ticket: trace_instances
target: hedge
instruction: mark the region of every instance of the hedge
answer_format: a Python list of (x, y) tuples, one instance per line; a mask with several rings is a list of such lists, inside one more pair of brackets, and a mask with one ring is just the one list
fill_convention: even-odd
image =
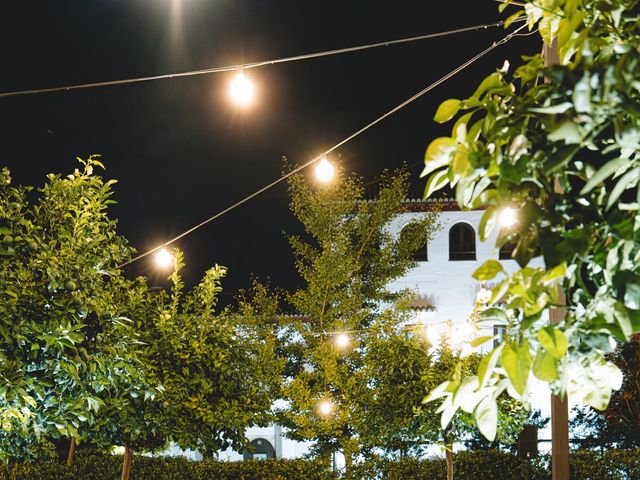
[[(131, 473), (131, 480), (298, 480), (302, 479), (315, 480), (335, 480), (336, 476), (325, 463), (313, 460), (273, 460), (233, 462), (224, 462), (211, 460), (193, 461), (182, 458), (153, 457), (134, 456)], [(121, 456), (108, 456), (91, 454), (78, 457), (73, 467), (55, 463), (29, 463), (8, 465), (0, 468), (0, 480), (119, 480), (123, 461)]]
[[(275, 460), (232, 462), (224, 462), (209, 460), (196, 462), (181, 458), (151, 457), (134, 457), (131, 480), (337, 480), (338, 476), (331, 472), (327, 464), (316, 460)], [(454, 455), (455, 480), (550, 480), (549, 456), (542, 456), (531, 462), (520, 459), (513, 454), (495, 451), (464, 451)], [(56, 463), (29, 463), (0, 466), (0, 480), (118, 480), (120, 476), (122, 458), (117, 456), (106, 456), (95, 454), (81, 454), (72, 468)], [(572, 452), (570, 458), (571, 478), (583, 480), (627, 480), (640, 479), (640, 450), (612, 450), (607, 452), (579, 451)], [(410, 480), (415, 479), (446, 480), (446, 467), (443, 459), (423, 459), (407, 458), (400, 460), (391, 460), (376, 458), (355, 466), (349, 478), (355, 480)]]

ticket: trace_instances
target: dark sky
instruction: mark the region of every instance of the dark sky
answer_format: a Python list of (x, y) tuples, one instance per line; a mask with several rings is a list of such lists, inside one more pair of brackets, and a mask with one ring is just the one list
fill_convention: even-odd
[[(280, 176), (283, 155), (295, 163), (305, 162), (418, 91), (504, 35), (501, 28), (375, 50), (259, 68), (248, 71), (258, 90), (257, 105), (243, 113), (227, 101), (228, 73), (82, 91), (0, 99), (2, 156), (0, 165), (9, 166), (16, 182), (40, 186), (48, 172), (68, 173), (76, 167), (75, 157), (102, 153), (108, 177), (119, 179), (113, 216), (119, 219), (120, 230), (139, 251), (154, 247)], [(248, 62), (405, 37), (500, 20), (496, 2), (489, 0), (373, 2), (369, 1), (221, 0), (24, 0), (4, 4), (0, 24), (1, 92), (149, 75)], [(187, 260), (186, 278), (192, 283), (214, 262), (228, 266), (230, 275), (224, 285), (227, 293), (249, 285), (251, 272), (288, 288), (296, 284), (291, 253), (282, 231), (297, 232), (300, 228), (290, 213), (284, 183), (179, 242)], [(538, 38), (517, 38), (338, 151), (347, 169), (371, 180), (384, 168), (419, 163), (430, 140), (449, 130), (431, 121), (437, 105), (446, 98), (468, 96), (483, 77), (502, 65), (504, 59), (539, 51)], [(154, 274), (149, 262), (143, 259), (129, 273)], [(414, 166), (414, 184), (423, 186)]]

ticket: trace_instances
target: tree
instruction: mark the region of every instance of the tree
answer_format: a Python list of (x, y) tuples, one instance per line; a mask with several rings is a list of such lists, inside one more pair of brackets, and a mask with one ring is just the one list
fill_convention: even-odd
[[(281, 422), (290, 429), (290, 437), (300, 440), (314, 440), (317, 452), (343, 451), (348, 469), (361, 447), (360, 434), (364, 417), (359, 412), (371, 402), (374, 392), (370, 385), (365, 360), (368, 349), (382, 337), (392, 336), (403, 317), (396, 304), (400, 295), (389, 290), (388, 283), (404, 274), (413, 264), (412, 255), (432, 234), (436, 226), (434, 213), (427, 214), (415, 224), (416, 228), (395, 239), (387, 228), (401, 211), (408, 187), (406, 174), (386, 175), (375, 200), (365, 200), (362, 182), (354, 177), (344, 177), (332, 184), (317, 190), (307, 185), (301, 176), (292, 176), (289, 185), (292, 211), (305, 227), (306, 237), (289, 237), (296, 257), (296, 266), (306, 285), (289, 296), (289, 301), (297, 315), (288, 349), (293, 352), (293, 364), (287, 369), (291, 376), (284, 382), (283, 395), (290, 405), (281, 414)], [(340, 347), (334, 342), (341, 331), (350, 337), (349, 344)]]
[(133, 450), (155, 451), (171, 441), (182, 447), (210, 453), (231, 446), (240, 450), (246, 443), (244, 432), (250, 425), (266, 423), (270, 418), (271, 403), (278, 389), (282, 362), (275, 357), (275, 334), (227, 311), (220, 315), (214, 311), (225, 268), (214, 265), (192, 291), (185, 294), (179, 271), (183, 267), (181, 253), (176, 250), (171, 292), (152, 292), (144, 278), (129, 280), (117, 266), (127, 260), (133, 251), (115, 231), (116, 223), (106, 215), (115, 181), (104, 182), (92, 169), (103, 166), (95, 156), (81, 162), (84, 168), (66, 177), (51, 174), (46, 185), (34, 195), (28, 195), (29, 188), (12, 186), (8, 171), (0, 173), (0, 356), (3, 384), (0, 388), (0, 418), (3, 459), (20, 459), (51, 449), (45, 440), (67, 438), (76, 441), (89, 441), (99, 448), (125, 445), (123, 478), (128, 478)]
[[(556, 41), (560, 64), (546, 67), (540, 54), (527, 58), (511, 75), (504, 68), (488, 76), (466, 100), (449, 99), (440, 106), (434, 120), (445, 123), (461, 112), (450, 135), (432, 141), (426, 152), (424, 175), (428, 175), (426, 195), (448, 184), (455, 189), (460, 207), (487, 207), (480, 226), (480, 237), (486, 238), (507, 206), (516, 212), (518, 221), (512, 228), (503, 228), (498, 237), (498, 246), (512, 241), (516, 246), (513, 256), (522, 268), (508, 276), (497, 261), (489, 261), (473, 274), (480, 281), (501, 276), (484, 317), (505, 320), (515, 333), (498, 347), (480, 364), (474, 390), (477, 402), (474, 415), (486, 437), (493, 438), (495, 399), (506, 390), (516, 398), (525, 398), (531, 372), (560, 396), (568, 392), (575, 399), (602, 411), (622, 382), (621, 370), (605, 356), (611, 352), (611, 338), (624, 343), (640, 330), (640, 224), (638, 183), (640, 179), (640, 93), (637, 82), (640, 69), (639, 1), (547, 0), (526, 3), (525, 9), (514, 14), (507, 23), (523, 13), (548, 45)], [(565, 291), (568, 303), (562, 324), (543, 326), (543, 314), (560, 303), (559, 288)], [(459, 378), (439, 390), (447, 403), (465, 383)], [(529, 267), (531, 258), (543, 256), (544, 268)]]
[(92, 172), (103, 165), (93, 156), (86, 160), (80, 160), (83, 168), (66, 177), (50, 174), (46, 185), (33, 194), (30, 187), (13, 186), (7, 169), (0, 171), (0, 357), (2, 384), (0, 391), (0, 420), (3, 430), (3, 454), (16, 458), (28, 457), (47, 438), (80, 438), (87, 425), (95, 422), (102, 404), (101, 395), (123, 372), (117, 363), (130, 361), (127, 351), (130, 346), (127, 325), (119, 320), (107, 299), (110, 281), (121, 274), (114, 266), (126, 259), (131, 251), (124, 239), (115, 233), (116, 222), (107, 217), (107, 207), (111, 202), (113, 180), (105, 182)]
[[(435, 359), (426, 378), (426, 390), (432, 392), (423, 402), (423, 407), (419, 412), (420, 425), (425, 434), (432, 442), (444, 444), (447, 467), (447, 480), (454, 480), (453, 450), (454, 442), (472, 441), (477, 431), (473, 413), (478, 401), (473, 391), (476, 387), (477, 377), (472, 375), (487, 358), (475, 353), (463, 357), (459, 352), (444, 345), (434, 355)], [(490, 446), (496, 447), (499, 443), (510, 444), (514, 443), (528, 416), (526, 409), (523, 404), (504, 393), (497, 397), (494, 409), (489, 410), (488, 414), (494, 417), (495, 430)], [(461, 383), (456, 395), (449, 398), (437, 409), (429, 402), (434, 398), (439, 398), (442, 385), (450, 385), (450, 383)], [(437, 416), (442, 411), (442, 417)]]
[(620, 390), (614, 392), (606, 410), (600, 411), (590, 408), (585, 408), (578, 411), (574, 423), (581, 437), (580, 444), (587, 447), (595, 447), (640, 448), (640, 335), (635, 335), (630, 342), (621, 345), (609, 357), (623, 372), (624, 379)]
[(179, 271), (183, 268), (181, 251), (174, 250), (175, 271), (170, 276), (172, 287), (170, 294), (164, 291), (153, 293), (142, 278), (130, 283), (128, 288), (119, 290), (128, 298), (122, 304), (135, 325), (140, 344), (138, 357), (141, 374), (145, 380), (141, 386), (134, 383), (120, 385), (113, 397), (105, 400), (107, 413), (102, 417), (97, 429), (106, 444), (125, 445), (125, 455), (122, 478), (128, 480), (132, 453), (136, 450), (153, 451), (165, 447), (169, 441), (182, 448), (199, 450), (206, 455), (231, 447), (240, 450), (247, 444), (245, 432), (249, 426), (266, 424), (270, 419), (270, 410), (278, 388), (282, 362), (275, 357), (275, 336), (265, 329), (255, 328), (248, 317), (225, 312), (216, 315), (215, 308), (226, 269), (217, 265), (208, 270), (199, 284), (186, 295)]

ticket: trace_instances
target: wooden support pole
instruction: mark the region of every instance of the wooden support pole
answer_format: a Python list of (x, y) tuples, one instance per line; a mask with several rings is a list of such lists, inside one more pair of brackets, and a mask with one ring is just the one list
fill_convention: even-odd
[[(569, 465), (569, 436), (568, 429), (569, 419), (567, 394), (562, 397), (555, 395), (551, 395), (551, 426), (552, 448), (552, 480), (569, 480), (570, 476)], [(560, 323), (564, 317), (565, 310), (562, 306), (566, 305), (566, 296), (562, 286), (558, 287), (559, 308), (551, 309), (550, 314), (550, 323), (555, 324)], [(557, 39), (554, 39), (550, 45), (545, 43), (543, 47), (543, 54), (545, 61), (545, 65), (553, 65), (559, 63), (559, 56), (557, 46)], [(557, 194), (562, 194), (563, 191), (557, 180), (554, 188)]]
[[(570, 476), (569, 465), (569, 435), (568, 428), (569, 420), (568, 416), (569, 412), (567, 394), (562, 397), (555, 395), (551, 395), (551, 427), (552, 449), (552, 480), (569, 480)], [(552, 325), (558, 323), (563, 319), (565, 312), (565, 308), (560, 307), (550, 310), (550, 319)], [(563, 289), (559, 285), (559, 305), (566, 305), (566, 297)]]

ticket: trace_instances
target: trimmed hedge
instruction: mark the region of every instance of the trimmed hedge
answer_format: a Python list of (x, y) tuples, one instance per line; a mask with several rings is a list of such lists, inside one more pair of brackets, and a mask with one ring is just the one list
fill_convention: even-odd
[[(335, 480), (336, 477), (325, 463), (313, 460), (269, 460), (259, 461), (225, 462), (209, 460), (199, 461), (192, 461), (182, 458), (153, 457), (134, 456), (131, 473), (131, 480), (298, 480), (302, 479), (315, 480)], [(118, 480), (121, 474), (122, 456), (107, 456), (92, 454), (78, 457), (75, 464), (70, 468), (63, 464), (49, 463), (34, 463), (16, 464), (0, 467), (0, 480)]]
[[(496, 451), (464, 451), (454, 454), (454, 479), (462, 480), (551, 480), (550, 467), (550, 456), (544, 455), (531, 461), (521, 459), (511, 453)], [(570, 455), (571, 478), (578, 480), (640, 480), (640, 449), (638, 450), (613, 450), (602, 453), (590, 451), (572, 451)], [(355, 467), (350, 477), (354, 480), (366, 479), (397, 480), (425, 479), (432, 480), (446, 480), (446, 465), (444, 459), (426, 459), (407, 458), (400, 460), (392, 460), (376, 459)]]
[[(134, 457), (131, 480), (337, 480), (338, 476), (329, 470), (328, 464), (315, 460), (279, 460), (224, 462), (208, 460), (196, 462), (180, 458), (153, 457)], [(549, 456), (543, 456), (531, 462), (520, 459), (513, 454), (495, 451), (463, 451), (454, 455), (455, 480), (550, 480)], [(94, 454), (81, 454), (73, 467), (69, 468), (62, 464), (51, 463), (13, 464), (0, 467), (0, 480), (116, 480), (120, 478), (122, 458), (118, 456), (105, 456)], [(576, 451), (571, 453), (570, 463), (572, 480), (631, 480), (640, 479), (640, 450), (613, 450), (603, 453), (588, 451)], [(446, 466), (443, 459), (424, 459), (406, 458), (401, 460), (373, 459), (354, 467), (349, 479), (358, 480), (411, 480), (415, 479), (446, 480)]]

